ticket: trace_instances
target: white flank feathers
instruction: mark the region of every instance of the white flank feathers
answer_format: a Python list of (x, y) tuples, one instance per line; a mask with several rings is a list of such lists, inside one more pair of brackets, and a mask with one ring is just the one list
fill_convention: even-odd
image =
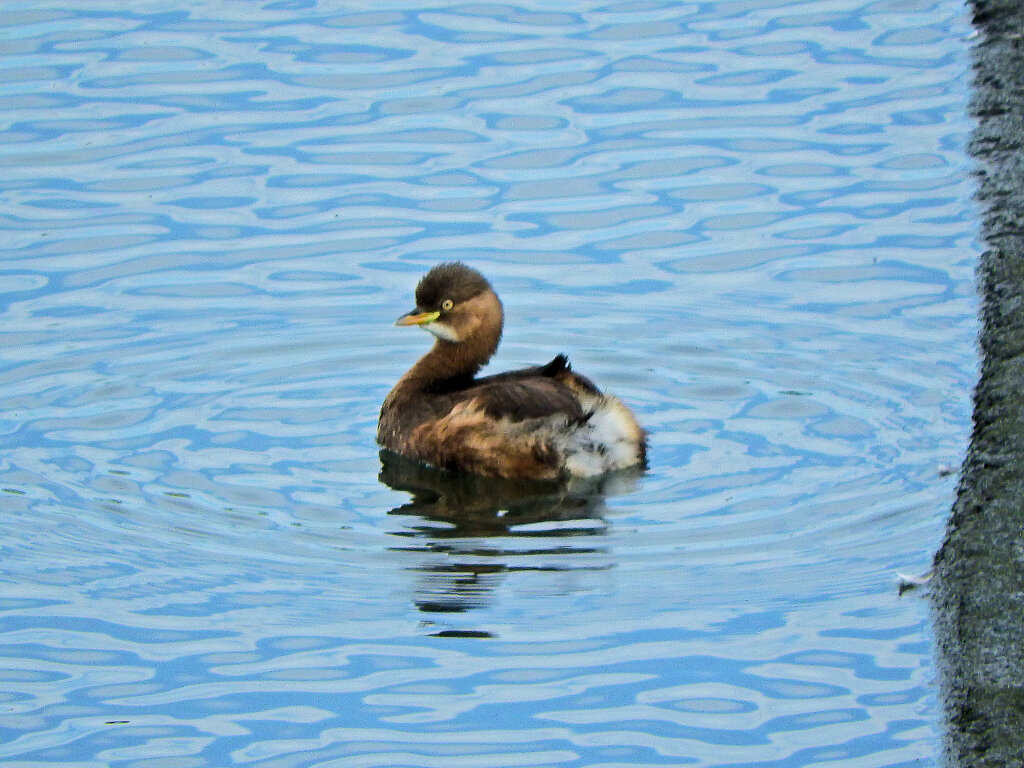
[(592, 414), (586, 423), (566, 433), (553, 434), (554, 442), (565, 455), (565, 470), (572, 476), (593, 476), (637, 465), (640, 461), (640, 446), (643, 438), (642, 432), (629, 411), (614, 396), (603, 396), (586, 405), (591, 406)]

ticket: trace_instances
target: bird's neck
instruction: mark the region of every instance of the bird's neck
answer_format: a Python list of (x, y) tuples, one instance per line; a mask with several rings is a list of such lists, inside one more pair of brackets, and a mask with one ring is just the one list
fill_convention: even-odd
[(431, 350), (418, 361), (402, 378), (399, 383), (404, 388), (419, 391), (434, 391), (446, 389), (446, 383), (469, 382), (490, 359), (496, 351), (502, 334), (503, 314), (500, 302), (493, 292), (488, 291), (470, 300), (465, 307), (472, 310), (467, 319), (458, 324), (459, 342), (437, 337)]
[(491, 292), (490, 297), (496, 311), (481, 314), (482, 320), (459, 327), (468, 334), (462, 341), (454, 342), (438, 338), (429, 352), (417, 361), (399, 380), (384, 401), (378, 426), (378, 441), (384, 446), (401, 452), (414, 429), (426, 419), (437, 416), (433, 404), (438, 402), (436, 396), (463, 389), (471, 383), (479, 370), (496, 351), (502, 332), (502, 312), (497, 298)]
[(405, 390), (426, 391), (443, 387), (447, 382), (470, 381), (493, 354), (497, 345), (497, 340), (492, 344), (474, 343), (470, 341), (458, 343), (437, 339), (429, 352), (418, 360), (399, 382)]

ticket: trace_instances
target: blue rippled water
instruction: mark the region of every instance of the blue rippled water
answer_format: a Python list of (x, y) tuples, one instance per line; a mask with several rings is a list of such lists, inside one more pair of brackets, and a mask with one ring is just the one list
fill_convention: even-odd
[[(6, 2), (0, 9), (0, 319), (0, 765), (314, 767), (934, 766), (941, 746), (926, 605), (895, 590), (895, 570), (925, 571), (941, 533), (956, 482), (939, 468), (958, 465), (967, 437), (975, 365), (975, 226), (965, 142), (969, 31), (962, 4), (950, 0), (492, 3), (330, 2), (91, 2)], [(546, 361), (557, 353), (634, 406), (651, 435), (650, 472), (542, 497), (451, 481), (407, 465), (381, 464), (373, 438), (379, 402), (429, 338), (391, 325), (429, 265), (459, 257), (490, 276), (506, 305), (509, 326), (493, 369)]]

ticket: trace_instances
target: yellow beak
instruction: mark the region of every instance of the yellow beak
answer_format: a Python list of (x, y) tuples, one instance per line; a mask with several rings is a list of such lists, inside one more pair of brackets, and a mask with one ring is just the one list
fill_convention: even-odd
[(426, 312), (418, 313), (412, 312), (402, 316), (395, 321), (395, 325), (400, 326), (425, 325), (436, 321), (440, 316), (440, 312), (436, 311), (432, 312)]

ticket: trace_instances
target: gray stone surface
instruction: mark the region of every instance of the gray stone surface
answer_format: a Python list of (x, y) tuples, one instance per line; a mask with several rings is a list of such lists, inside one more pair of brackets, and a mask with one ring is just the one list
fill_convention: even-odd
[(935, 575), (931, 592), (935, 610), (940, 682), (944, 701), (947, 763), (957, 767), (1024, 766), (1024, 151), (1024, 0), (973, 0), (975, 29), (973, 114), (978, 121), (969, 149), (977, 164), (985, 250), (977, 273), (982, 301), (980, 342), (982, 357), (981, 377), (974, 396), (974, 428), (946, 537), (935, 559)]

